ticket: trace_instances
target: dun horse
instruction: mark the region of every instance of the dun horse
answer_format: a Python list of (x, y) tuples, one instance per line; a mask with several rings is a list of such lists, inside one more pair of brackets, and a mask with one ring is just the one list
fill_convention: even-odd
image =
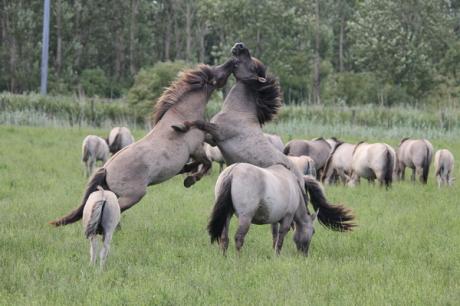
[(333, 148), (331, 146), (328, 141), (321, 137), (310, 141), (302, 140), (292, 140), (287, 143), (284, 149), (284, 153), (287, 155), (296, 156), (309, 156), (314, 160), (318, 179), (319, 179), (323, 169), (330, 154)]
[(264, 133), (265, 137), (267, 137), (267, 138), (272, 145), (281, 152), (283, 152), (284, 148), (284, 145), (282, 140), (280, 136), (273, 134)]
[[(266, 168), (277, 164), (282, 165), (291, 170), (295, 175), (307, 203), (307, 198), (304, 187), (314, 186), (314, 180), (305, 181), (303, 176), (289, 158), (273, 146), (264, 134), (261, 126), (272, 119), (276, 114), (281, 106), (281, 92), (276, 78), (266, 72), (266, 68), (258, 59), (252, 58), (248, 49), (241, 43), (236, 43), (232, 50), (235, 61), (234, 75), (236, 79), (236, 83), (225, 98), (223, 109), (211, 119), (211, 124), (207, 123), (202, 120), (172, 125), (175, 130), (185, 132), (194, 127), (207, 131), (209, 135), (207, 141), (218, 146), (222, 153), (227, 165), (240, 162), (248, 163), (259, 167)], [(312, 197), (311, 202), (315, 209), (321, 208), (318, 215), (319, 222), (334, 230), (343, 231), (351, 229), (345, 222), (353, 217), (349, 211), (342, 206), (334, 205), (326, 205), (327, 201), (320, 201), (318, 197)], [(321, 191), (322, 200), (325, 197)]]
[(96, 264), (96, 260), (98, 247), (97, 235), (99, 234), (103, 236), (103, 247), (100, 252), (100, 266), (103, 267), (105, 263), (110, 248), (110, 244), (114, 232), (120, 220), (120, 209), (116, 195), (110, 191), (104, 191), (99, 185), (96, 191), (90, 194), (83, 211), (82, 223), (85, 231), (85, 235), (90, 241), (90, 261), (92, 264)]
[(89, 195), (100, 185), (106, 190), (111, 190), (118, 196), (121, 211), (128, 209), (140, 201), (146, 193), (148, 186), (158, 184), (180, 173), (189, 171), (183, 168), (190, 156), (204, 165), (203, 169), (186, 178), (184, 184), (188, 187), (201, 178), (209, 168), (211, 163), (207, 158), (203, 148), (204, 133), (198, 129), (185, 134), (176, 132), (171, 129), (171, 125), (178, 124), (186, 120), (203, 120), (206, 105), (213, 91), (223, 86), (233, 69), (233, 58), (221, 66), (213, 67), (202, 65), (195, 69), (183, 72), (179, 77), (164, 93), (157, 103), (154, 120), (155, 124), (153, 128), (146, 136), (115, 154), (89, 181), (80, 206), (65, 216), (50, 223), (56, 226), (64, 225), (75, 222), (81, 218), (84, 206)]
[(313, 159), (308, 156), (288, 156), (288, 157), (299, 170), (303, 175), (311, 175), (312, 177), (316, 177), (316, 170), (315, 165)]
[(115, 127), (110, 131), (109, 136), (107, 139), (107, 143), (109, 146), (110, 151), (113, 155), (114, 154), (135, 141), (129, 129), (125, 127)]
[(385, 185), (387, 188), (390, 187), (392, 182), (396, 155), (393, 148), (387, 144), (381, 143), (367, 144), (369, 143), (361, 142), (356, 145), (352, 155), (352, 173), (351, 178), (348, 184), (354, 186), (359, 183), (360, 177), (367, 178), (369, 182), (374, 182), (375, 178), (379, 181), (381, 185)]
[(397, 172), (400, 179), (404, 181), (405, 173), (405, 168), (408, 167), (412, 169), (412, 174), (411, 179), (414, 183), (418, 174), (422, 183), (426, 184), (428, 179), (429, 169), (432, 160), (433, 152), (433, 146), (428, 140), (424, 139), (413, 139), (405, 138), (401, 140), (401, 141), (397, 150), (397, 155), (398, 163)]
[(352, 170), (352, 164), (353, 152), (355, 148), (354, 144), (338, 142), (332, 151), (325, 165), (322, 177), (322, 181), (327, 184), (331, 184), (335, 174), (339, 177), (343, 184), (345, 184), (349, 181)]
[(88, 178), (93, 172), (97, 161), (102, 161), (103, 165), (109, 157), (109, 148), (106, 143), (105, 140), (98, 136), (93, 135), (89, 135), (85, 137), (82, 146), (82, 161), (85, 165), (86, 175)]
[[(219, 176), (215, 189), (215, 205), (208, 226), (208, 231), (211, 237), (211, 242), (218, 241), (225, 255), (229, 243), (228, 234), (230, 220), (233, 214), (237, 215), (239, 224), (235, 236), (236, 250), (240, 252), (251, 223), (256, 224), (272, 224), (273, 242), (277, 254), (280, 253), (285, 236), (294, 221), (295, 227), (294, 240), (299, 251), (307, 256), (309, 247), (314, 232), (313, 222), (316, 218), (316, 214), (310, 215), (307, 211), (301, 190), (294, 174), (282, 165), (274, 165), (267, 168), (262, 168), (246, 163), (236, 163), (229, 167)], [(311, 197), (325, 200), (318, 182), (312, 178), (305, 175), (304, 179)], [(342, 221), (342, 225), (349, 229), (355, 225), (350, 222), (352, 217)]]
[(449, 150), (445, 149), (441, 149), (436, 152), (434, 159), (435, 170), (438, 186), (439, 187), (444, 184), (450, 186), (452, 185), (454, 179), (453, 175), (454, 165), (454, 156)]

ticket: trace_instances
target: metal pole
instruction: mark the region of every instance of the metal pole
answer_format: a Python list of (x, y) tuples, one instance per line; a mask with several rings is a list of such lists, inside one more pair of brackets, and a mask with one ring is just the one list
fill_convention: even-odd
[(44, 0), (43, 28), (42, 49), (41, 72), (41, 81), (40, 92), (43, 96), (47, 94), (47, 88), (48, 66), (48, 60), (49, 40), (49, 36), (50, 14), (50, 0)]

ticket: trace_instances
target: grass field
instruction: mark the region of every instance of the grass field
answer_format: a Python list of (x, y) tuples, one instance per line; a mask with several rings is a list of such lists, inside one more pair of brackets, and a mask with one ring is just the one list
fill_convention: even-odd
[[(89, 133), (107, 134), (103, 130), (39, 128), (0, 126), (0, 305), (66, 304), (88, 305), (149, 304), (176, 305), (324, 305), (458, 305), (460, 300), (460, 181), (450, 189), (438, 190), (432, 170), (427, 187), (407, 182), (397, 183), (389, 190), (363, 184), (353, 189), (333, 185), (325, 190), (332, 202), (342, 202), (355, 210), (359, 226), (354, 232), (345, 234), (330, 231), (318, 225), (307, 259), (298, 255), (289, 233), (280, 257), (276, 257), (271, 248), (270, 226), (252, 226), (240, 257), (236, 256), (232, 240), (227, 258), (222, 257), (216, 246), (210, 244), (205, 228), (213, 202), (213, 188), (217, 175), (216, 170), (190, 189), (182, 188), (182, 177), (177, 177), (160, 185), (150, 187), (147, 196), (137, 205), (123, 215), (122, 230), (115, 234), (106, 269), (102, 272), (89, 266), (89, 242), (84, 238), (81, 224), (76, 224), (57, 229), (50, 227), (48, 221), (62, 215), (78, 205), (86, 182), (80, 162), (81, 140)], [(460, 159), (460, 142), (432, 139), (435, 148), (445, 147), (451, 149), (456, 157)], [(399, 139), (382, 139), (395, 146)], [(459, 165), (454, 176), (460, 178)], [(233, 237), (235, 227), (234, 221), (230, 232)], [(137, 139), (144, 131), (136, 131)], [(343, 137), (352, 142), (359, 139)], [(307, 138), (319, 135), (302, 135)]]

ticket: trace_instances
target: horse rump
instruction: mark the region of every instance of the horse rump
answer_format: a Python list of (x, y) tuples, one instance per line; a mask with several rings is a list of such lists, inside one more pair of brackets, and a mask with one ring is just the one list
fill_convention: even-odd
[[(97, 235), (98, 234), (104, 234), (103, 229), (101, 225), (103, 213), (104, 208), (107, 202), (108, 201), (104, 198), (101, 200), (96, 202), (92, 208), (90, 217), (88, 222), (85, 228), (85, 234), (86, 238)], [(103, 193), (103, 189), (99, 189), (102, 191)]]
[(219, 242), (220, 238), (228, 217), (234, 213), (232, 198), (231, 193), (232, 174), (230, 172), (223, 180), (222, 184), (219, 190), (215, 203), (207, 228), (209, 234), (211, 238), (211, 243), (217, 241)]
[(318, 181), (314, 178), (308, 176), (304, 176), (305, 187), (311, 199), (311, 203), (317, 212), (319, 208), (318, 219), (321, 224), (335, 231), (351, 231), (357, 225), (352, 221), (355, 219), (352, 210), (342, 205), (332, 205), (328, 202)]
[(82, 200), (80, 206), (75, 209), (68, 214), (56, 220), (51, 221), (48, 223), (56, 227), (73, 223), (81, 219), (86, 202), (89, 196), (92, 192), (96, 191), (98, 186), (101, 186), (102, 188), (107, 190), (108, 188), (106, 181), (106, 170), (103, 166), (95, 172), (88, 183)]

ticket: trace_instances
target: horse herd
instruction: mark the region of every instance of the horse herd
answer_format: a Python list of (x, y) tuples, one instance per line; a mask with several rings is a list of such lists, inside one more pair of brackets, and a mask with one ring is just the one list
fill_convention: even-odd
[[(199, 65), (194, 69), (182, 72), (156, 103), (153, 127), (149, 133), (136, 142), (126, 128), (115, 128), (106, 140), (95, 136), (88, 136), (83, 143), (83, 160), (87, 166), (87, 174), (91, 173), (96, 159), (101, 159), (105, 164), (95, 171), (90, 178), (79, 207), (59, 219), (49, 222), (55, 226), (71, 224), (83, 218), (85, 233), (91, 242), (91, 263), (96, 262), (97, 234), (102, 234), (104, 246), (100, 252), (100, 265), (105, 262), (114, 230), (120, 219), (120, 214), (140, 201), (147, 192), (147, 187), (160, 183), (179, 174), (185, 174), (184, 186), (189, 187), (196, 183), (210, 170), (213, 160), (229, 166), (219, 174), (215, 187), (215, 201), (208, 225), (208, 231), (212, 242), (217, 241), (224, 254), (228, 247), (229, 222), (233, 215), (238, 216), (238, 225), (235, 237), (236, 250), (240, 251), (251, 224), (272, 224), (273, 248), (279, 255), (285, 236), (290, 229), (294, 229), (294, 242), (301, 253), (307, 256), (314, 229), (314, 220), (318, 221), (329, 229), (341, 232), (350, 231), (356, 226), (353, 211), (342, 205), (328, 203), (318, 178), (328, 183), (340, 180), (351, 184), (361, 177), (378, 180), (388, 185), (395, 173), (404, 174), (404, 167), (421, 168), (423, 173), (425, 157), (410, 159), (414, 152), (418, 152), (419, 141), (405, 149), (404, 158), (397, 158), (406, 143), (411, 144), (413, 140), (404, 140), (397, 151), (385, 144), (347, 144), (336, 139), (292, 140), (285, 147), (278, 136), (263, 133), (262, 126), (276, 115), (282, 105), (280, 87), (275, 77), (267, 73), (264, 64), (252, 56), (245, 44), (237, 43), (231, 50), (232, 55), (224, 64), (216, 66)], [(207, 103), (214, 90), (223, 87), (231, 73), (237, 80), (225, 98), (222, 110), (207, 123), (204, 118)], [(453, 166), (453, 159), (448, 163), (447, 153), (443, 151), (439, 156), (440, 173), (450, 182), (449, 171)], [(431, 161), (432, 145), (428, 156)], [(314, 211), (310, 213), (309, 202)], [(109, 159), (109, 151), (114, 153)]]

